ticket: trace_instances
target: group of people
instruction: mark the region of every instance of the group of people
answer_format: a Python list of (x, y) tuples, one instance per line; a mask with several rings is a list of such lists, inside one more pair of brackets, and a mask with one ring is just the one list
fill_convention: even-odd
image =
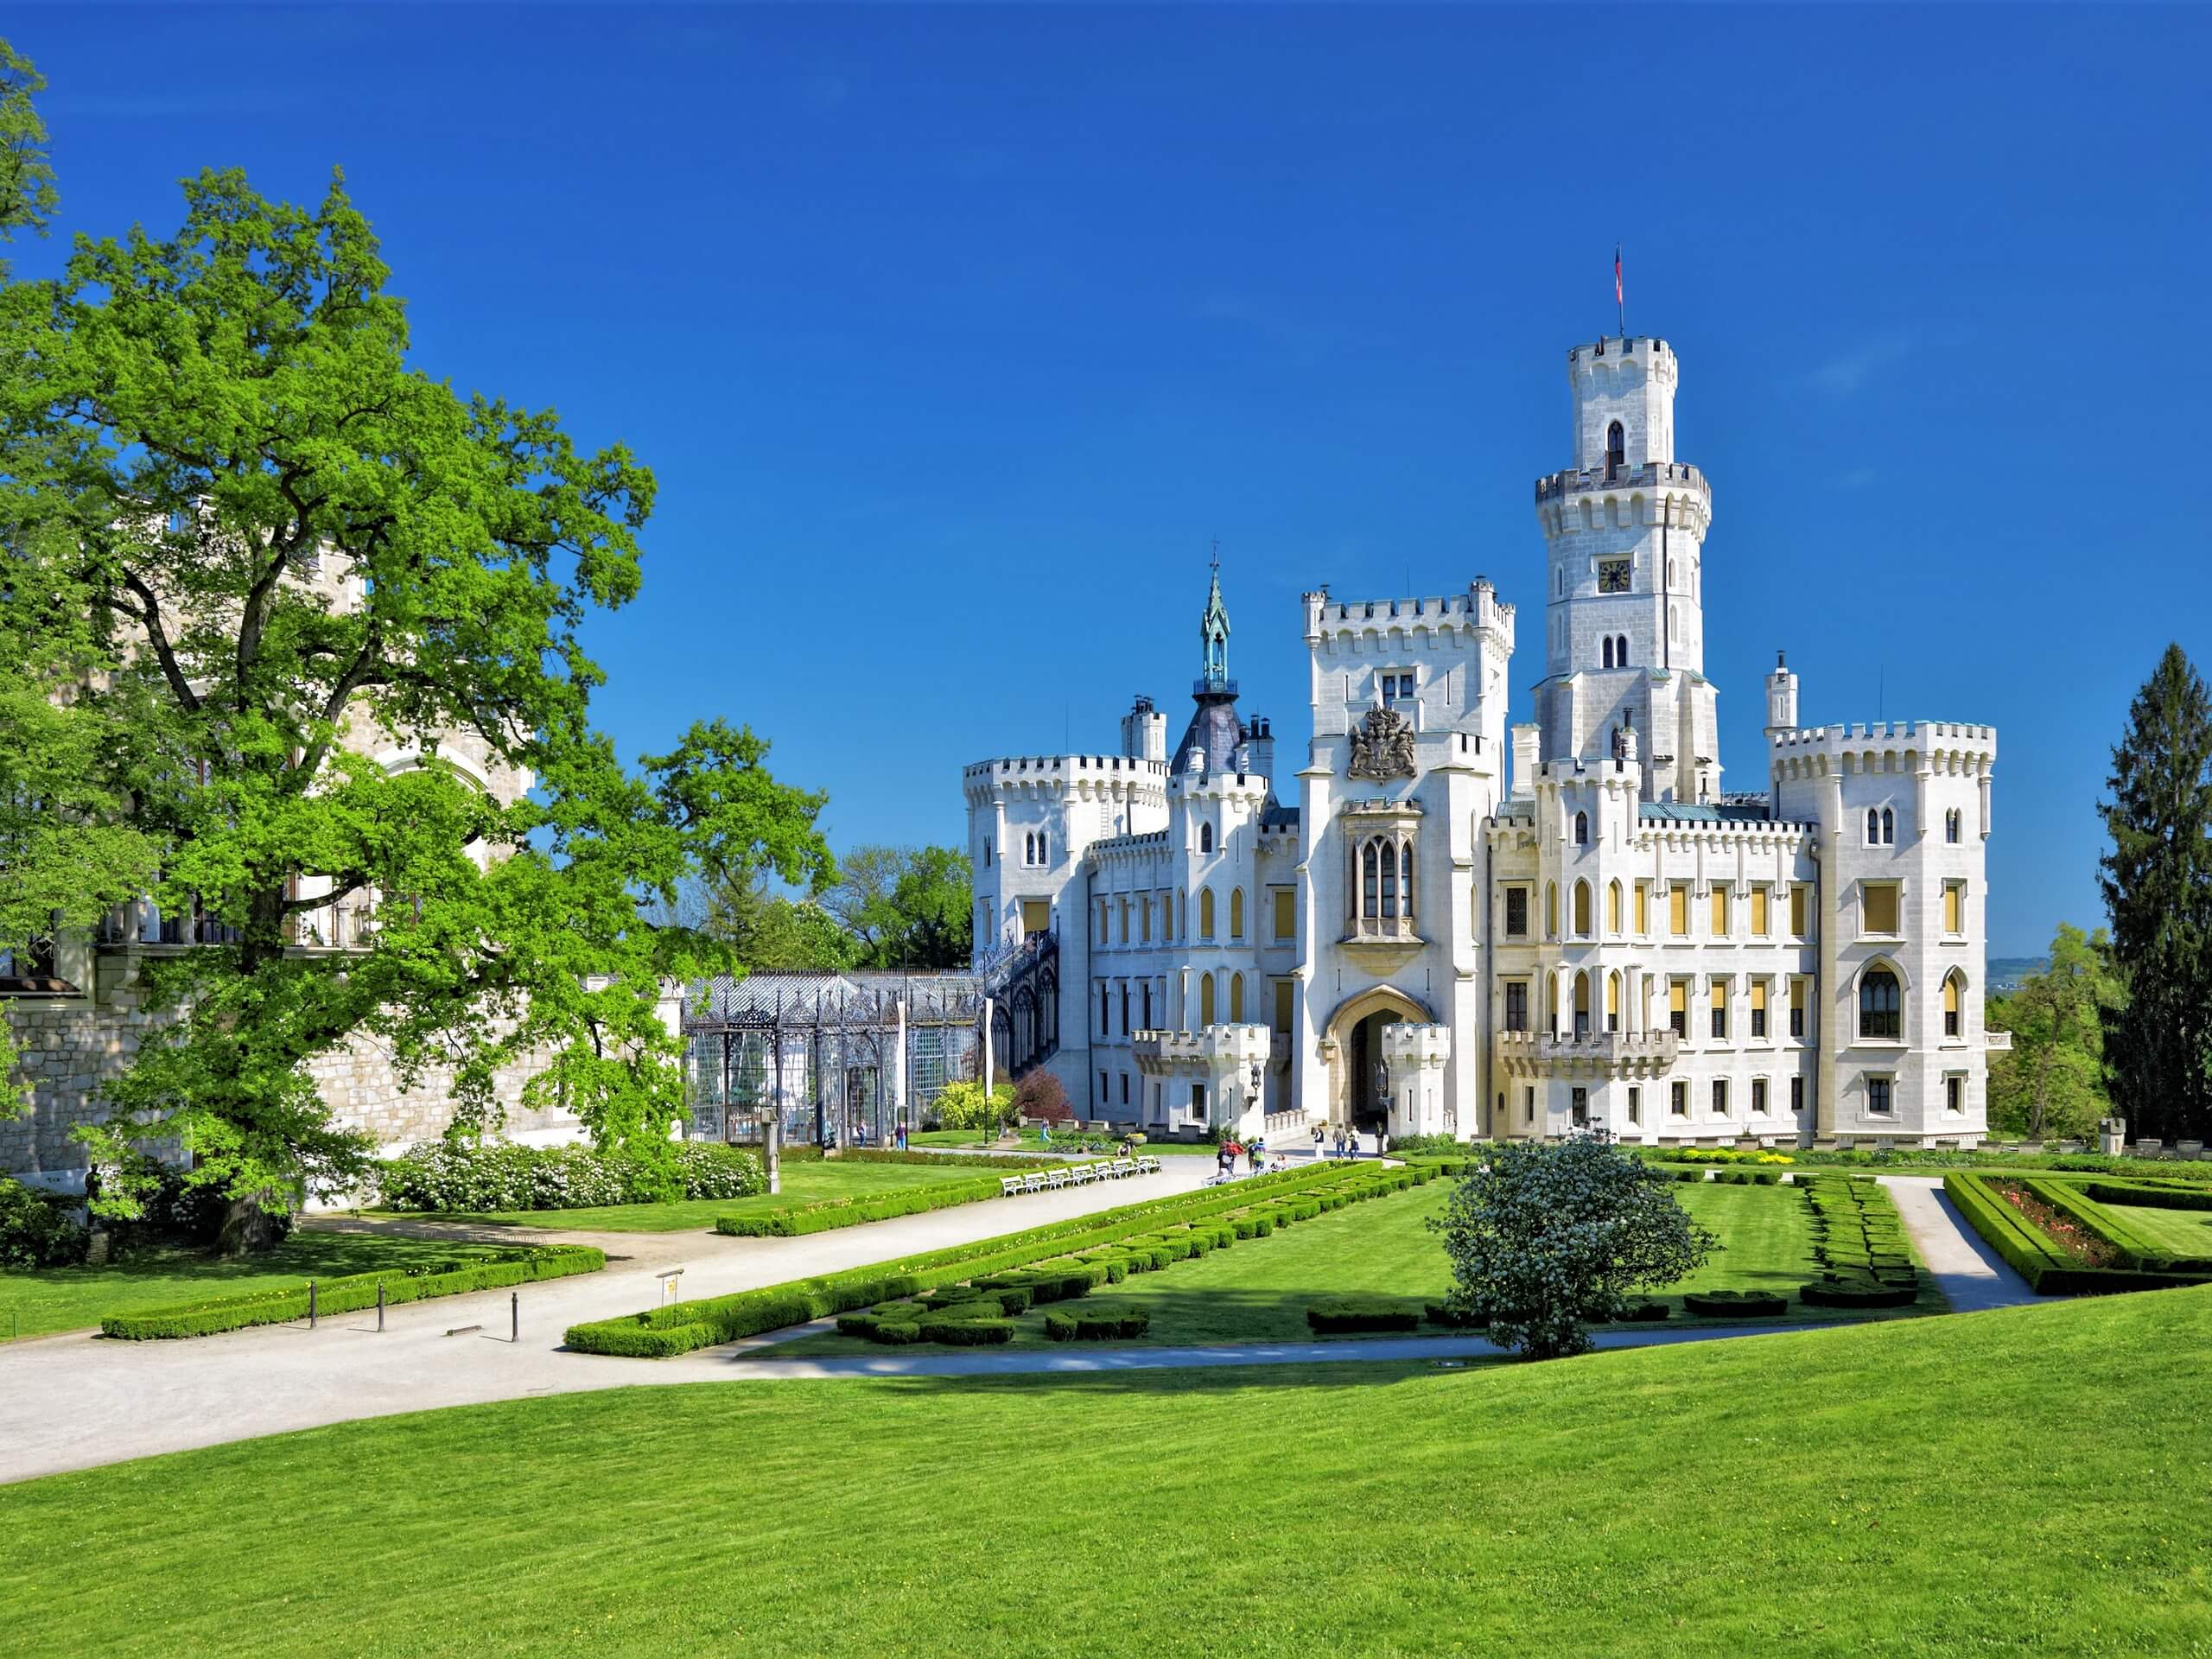
[(1264, 1140), (1256, 1139), (1248, 1144), (1233, 1139), (1221, 1143), (1217, 1154), (1219, 1178), (1227, 1179), (1236, 1173), (1236, 1160), (1241, 1157), (1246, 1160), (1246, 1173), (1255, 1173), (1260, 1171), (1265, 1154)]
[[(1330, 1139), (1330, 1128), (1316, 1122), (1313, 1130), (1313, 1156), (1318, 1159), (1330, 1155), (1332, 1145), (1335, 1158), (1357, 1160), (1362, 1155), (1358, 1131), (1340, 1123), (1333, 1126), (1333, 1142)], [(1377, 1132), (1377, 1155), (1384, 1149), (1384, 1137)]]

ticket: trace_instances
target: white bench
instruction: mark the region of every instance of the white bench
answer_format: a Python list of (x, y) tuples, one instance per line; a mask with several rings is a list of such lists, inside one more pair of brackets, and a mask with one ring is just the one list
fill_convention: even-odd
[(1032, 1173), (1022, 1176), (1020, 1188), (1023, 1193), (1032, 1193), (1044, 1190), (1045, 1183), (1044, 1178), (1040, 1173)]
[(1138, 1173), (1149, 1175), (1160, 1173), (1162, 1168), (1160, 1161), (1157, 1156), (1147, 1156), (1138, 1160)]
[(1125, 1178), (1136, 1173), (1136, 1166), (1133, 1160), (1125, 1159), (1116, 1160), (1108, 1166), (1109, 1173), (1116, 1179)]
[(1046, 1185), (1049, 1189), (1057, 1190), (1071, 1185), (1071, 1179), (1066, 1171), (1063, 1169), (1055, 1169), (1049, 1172), (1046, 1177)]
[(1022, 1191), (1020, 1178), (1014, 1176), (1005, 1176), (1001, 1179), (1001, 1196), (1016, 1196)]
[(1097, 1179), (1096, 1166), (1089, 1165), (1076, 1166), (1071, 1173), (1073, 1184), (1079, 1185), (1090, 1184)]

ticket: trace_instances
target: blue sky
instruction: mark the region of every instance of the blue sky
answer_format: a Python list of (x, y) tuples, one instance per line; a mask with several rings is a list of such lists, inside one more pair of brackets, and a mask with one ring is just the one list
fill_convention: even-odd
[[(1541, 551), (1529, 486), (1567, 460), (1567, 348), (1612, 327), (1611, 253), (1625, 244), (1629, 323), (1680, 353), (1679, 450), (1713, 480), (1706, 667), (1719, 686), (1729, 787), (1760, 788), (1760, 676), (1787, 646), (1808, 722), (1911, 716), (1999, 727), (1991, 949), (2038, 952), (2058, 919), (2096, 920), (2094, 804), (2129, 697), (2170, 638), (2211, 658), (2204, 367), (2212, 347), (2212, 114), (2201, 82), (2212, 21), (2196, 10), (993, 10), (42, 8), (16, 4), (0, 28), (46, 72), (67, 232), (174, 227), (182, 175), (237, 163), (267, 193), (311, 200), (340, 162), (410, 300), (418, 365), (457, 384), (556, 409), (583, 442), (628, 441), (659, 476), (645, 596), (588, 634), (610, 677), (600, 718), (632, 756), (715, 713), (771, 736), (780, 775), (829, 791), (834, 842), (959, 840), (961, 765), (995, 753), (1106, 748), (1134, 692), (1179, 709), (1193, 671), (1208, 541), (1218, 535), (1245, 709), (1305, 733), (1297, 594), (1325, 581), (1340, 597), (1446, 593), (1485, 573), (1522, 609), (1511, 717), (1526, 720), (1541, 658)], [(52, 269), (59, 241), (16, 250), (22, 272)]]

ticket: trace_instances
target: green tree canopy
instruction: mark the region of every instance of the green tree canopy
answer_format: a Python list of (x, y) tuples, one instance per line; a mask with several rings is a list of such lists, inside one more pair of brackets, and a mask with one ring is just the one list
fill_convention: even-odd
[(2104, 1086), (2103, 1025), (2125, 1001), (2122, 981), (2112, 961), (2110, 935), (2101, 927), (2093, 934), (2062, 922), (2051, 944), (2049, 969), (2024, 981), (2015, 991), (1987, 1000), (1986, 1019), (1992, 1027), (2012, 1032), (2013, 1046), (1992, 1061), (1988, 1080), (1990, 1122), (2001, 1134), (2037, 1140), (2054, 1137), (2087, 1139), (2112, 1109)]
[(2107, 799), (2099, 809), (2112, 844), (2101, 861), (2101, 885), (2111, 918), (2112, 957), (2128, 988), (2125, 1001), (2107, 1009), (2104, 1058), (2111, 1096), (2134, 1134), (2168, 1140), (2205, 1137), (2212, 1123), (2212, 702), (2185, 652), (2171, 644), (2131, 706), (2126, 730), (2113, 753)]
[(945, 847), (902, 848), (873, 844), (855, 848), (840, 863), (837, 879), (823, 895), (823, 906), (837, 918), (853, 941), (853, 967), (930, 969), (965, 967), (970, 960), (972, 933), (972, 870), (966, 855)]
[[(588, 720), (600, 673), (578, 639), (585, 617), (635, 597), (654, 480), (620, 444), (582, 451), (552, 415), (456, 391), (408, 365), (408, 327), (369, 226), (337, 178), (313, 211), (264, 200), (235, 171), (189, 180), (176, 235), (79, 242), (60, 282), (5, 290), (10, 375), (0, 383), (0, 518), (9, 568), (0, 590), (0, 638), (35, 641), (35, 658), (78, 686), (67, 708), (89, 728), (47, 746), (48, 791), (72, 823), (130, 836), (158, 850), (163, 911), (204, 917), (236, 938), (162, 965), (155, 991), (185, 1012), (111, 1091), (116, 1114), (86, 1136), (103, 1160), (150, 1141), (182, 1143), (202, 1180), (249, 1205), (350, 1182), (367, 1155), (364, 1137), (335, 1127), (309, 1079), (308, 1061), (353, 1038), (374, 1037), (407, 1076), (451, 1065), (459, 1123), (495, 1125), (494, 1073), (518, 1059), (537, 1067), (524, 1101), (573, 1109), (602, 1145), (662, 1164), (681, 1098), (674, 1038), (655, 1012), (662, 982), (731, 966), (728, 946), (695, 927), (647, 919), (690, 877), (741, 886), (766, 872), (804, 889), (826, 880), (831, 859), (815, 823), (823, 800), (778, 782), (750, 730), (706, 721), (632, 772)], [(346, 955), (302, 952), (300, 925), (334, 903), (373, 906), (374, 925)], [(119, 839), (108, 862), (117, 879), (52, 897), (72, 921), (117, 890), (137, 842)], [(126, 1182), (102, 1200), (127, 1212), (135, 1199)]]

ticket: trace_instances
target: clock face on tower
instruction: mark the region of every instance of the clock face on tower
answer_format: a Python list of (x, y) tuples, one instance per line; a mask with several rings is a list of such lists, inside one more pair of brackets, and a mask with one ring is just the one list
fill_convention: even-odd
[(1630, 589), (1631, 563), (1625, 559), (1600, 561), (1598, 567), (1599, 591), (1602, 594), (1628, 593)]

